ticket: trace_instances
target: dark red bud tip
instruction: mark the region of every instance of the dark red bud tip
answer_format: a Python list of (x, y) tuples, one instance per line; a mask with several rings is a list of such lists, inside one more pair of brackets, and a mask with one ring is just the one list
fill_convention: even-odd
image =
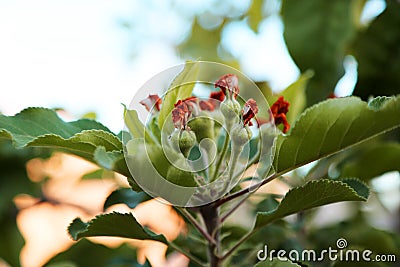
[(179, 100), (174, 104), (174, 108), (172, 111), (172, 118), (175, 128), (180, 129), (186, 129), (187, 124), (188, 120), (194, 111), (196, 113), (198, 98), (193, 96), (183, 100)]
[(199, 102), (199, 106), (201, 110), (214, 111), (215, 107), (211, 101), (205, 101), (203, 100)]
[(162, 99), (156, 94), (152, 95), (151, 93), (147, 98), (140, 101), (139, 103), (145, 106), (146, 110), (150, 112), (153, 107), (158, 111), (160, 111), (160, 107), (162, 102)]
[(282, 96), (278, 98), (278, 99), (271, 107), (270, 109), (271, 115), (273, 118), (276, 126), (280, 124), (284, 125), (282, 132), (285, 133), (290, 129), (290, 126), (287, 120), (286, 114), (288, 113), (290, 103), (286, 101), (285, 101), (283, 96)]
[(220, 102), (224, 101), (225, 95), (222, 91), (217, 91), (219, 92), (211, 92), (208, 100), (203, 100), (199, 102), (199, 106), (201, 110), (213, 111), (218, 107), (220, 106)]
[(225, 95), (226, 95), (228, 91), (229, 95), (234, 97), (235, 99), (239, 93), (238, 78), (236, 75), (232, 74), (226, 74), (222, 76), (221, 76), (217, 82), (215, 83), (215, 87), (219, 87)]
[(258, 107), (256, 101), (253, 99), (248, 99), (245, 104), (242, 111), (244, 125), (248, 125), (251, 126), (252, 124), (250, 120), (258, 113)]
[(220, 91), (216, 92), (212, 92), (210, 93), (210, 97), (208, 98), (216, 100), (220, 102), (222, 102), (224, 100), (225, 96), (226, 95), (222, 92), (224, 91)]
[(334, 98), (336, 98), (339, 97), (334, 94), (336, 93), (330, 93), (327, 98), (329, 99)]

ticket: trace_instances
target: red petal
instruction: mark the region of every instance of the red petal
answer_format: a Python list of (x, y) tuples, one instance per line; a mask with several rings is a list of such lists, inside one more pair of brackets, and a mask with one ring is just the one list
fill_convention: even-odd
[(210, 99), (219, 100), (217, 101), (222, 102), (224, 100), (225, 96), (224, 92), (223, 91), (219, 91), (217, 92), (211, 92), (209, 97)]
[(290, 126), (287, 120), (286, 115), (289, 109), (290, 102), (285, 101), (283, 96), (282, 96), (278, 98), (278, 100), (271, 106), (270, 111), (271, 109), (271, 115), (274, 119), (275, 125), (284, 124), (283, 133), (286, 133), (290, 128)]
[(145, 107), (147, 111), (151, 111), (151, 110), (153, 107), (154, 106), (157, 111), (160, 111), (160, 106), (162, 102), (162, 99), (156, 94), (152, 95), (150, 94), (147, 98), (140, 101), (139, 103), (145, 106)]
[(226, 96), (226, 91), (228, 90), (230, 94), (234, 96), (236, 99), (236, 97), (239, 92), (238, 82), (238, 78), (236, 75), (232, 74), (226, 74), (222, 76), (221, 76), (217, 82), (215, 83), (215, 87), (219, 87), (224, 93)]
[(250, 99), (248, 100), (247, 100), (242, 111), (244, 125), (248, 125), (251, 126), (250, 121), (258, 112), (258, 107), (256, 102), (254, 99)]
[(215, 107), (210, 101), (205, 101), (203, 100), (199, 102), (199, 107), (200, 105), (201, 110), (205, 110), (212, 111), (216, 108)]

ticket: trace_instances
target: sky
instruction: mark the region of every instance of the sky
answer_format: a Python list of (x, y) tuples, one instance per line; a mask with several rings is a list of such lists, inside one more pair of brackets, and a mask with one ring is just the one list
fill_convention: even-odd
[(122, 107), (120, 103), (129, 103), (136, 88), (148, 78), (165, 68), (181, 61), (169, 51), (161, 45), (156, 48), (147, 47), (145, 63), (141, 55), (134, 60), (130, 60), (130, 33), (120, 25), (119, 19), (130, 16), (135, 7), (133, 1), (53, 1), (49, 0), (29, 1), (20, 1), (0, 1), (0, 86), (2, 94), (0, 101), (0, 110), (8, 116), (28, 106), (61, 107), (78, 116), (90, 111), (96, 111), (103, 122), (115, 130), (122, 129)]
[[(97, 112), (99, 120), (116, 132), (123, 128), (122, 113), (123, 109), (121, 103), (129, 104), (137, 89), (153, 76), (167, 68), (183, 62), (176, 54), (173, 45), (183, 39), (190, 29), (188, 18), (193, 9), (201, 10), (208, 3), (215, 0), (199, 1), (192, 1), (189, 7), (186, 1), (176, 0), (186, 10), (185, 14), (174, 14), (168, 1), (108, 0), (55, 0), (0, 0), (0, 112), (8, 115), (12, 115), (29, 106), (39, 106), (53, 108), (63, 108), (77, 117), (92, 111)], [(282, 36), (283, 26), (278, 16), (274, 15), (269, 17), (261, 23), (258, 36), (240, 23), (233, 23), (225, 30), (223, 43), (241, 63), (242, 70), (252, 78), (269, 80), (274, 90), (281, 90), (298, 78), (299, 71), (287, 53)], [(349, 74), (339, 82), (337, 90), (340, 95), (346, 95), (355, 84), (356, 66), (355, 60), (349, 57), (344, 64)], [(372, 0), (365, 15), (370, 17), (382, 10), (382, 0)], [(135, 26), (133, 31), (122, 26), (124, 21), (130, 21), (134, 24), (143, 23)], [(234, 1), (242, 4), (244, 9), (250, 1)], [(266, 53), (258, 54), (262, 46)]]

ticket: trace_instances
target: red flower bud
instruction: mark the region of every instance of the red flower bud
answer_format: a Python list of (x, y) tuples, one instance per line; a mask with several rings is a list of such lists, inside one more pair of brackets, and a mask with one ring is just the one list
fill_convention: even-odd
[(162, 102), (162, 100), (157, 94), (153, 95), (150, 94), (147, 98), (140, 101), (139, 103), (145, 106), (146, 110), (150, 112), (152, 109), (154, 107), (156, 111), (160, 111), (160, 106)]
[(286, 115), (287, 114), (290, 103), (284, 100), (283, 96), (282, 96), (278, 98), (278, 100), (271, 106), (270, 110), (271, 114), (270, 114), (274, 119), (275, 125), (284, 124), (283, 133), (286, 133), (290, 128), (290, 126), (287, 120)]
[(250, 120), (258, 113), (258, 108), (257, 104), (255, 100), (251, 98), (247, 100), (243, 108), (242, 113), (243, 117), (243, 121), (244, 125), (248, 125), (251, 126), (252, 124)]
[(172, 119), (175, 127), (179, 129), (184, 129), (186, 126), (188, 119), (191, 114), (191, 113), (186, 104), (180, 100), (179, 100), (177, 104), (175, 104), (175, 108), (172, 111)]
[(178, 102), (174, 104), (174, 108), (172, 111), (172, 119), (175, 127), (179, 129), (185, 129), (187, 125), (188, 120), (192, 113), (197, 111), (197, 104), (198, 100), (196, 97), (192, 96), (183, 100), (178, 100)]
[(219, 87), (225, 95), (227, 95), (227, 90), (229, 94), (232, 97), (236, 98), (239, 92), (238, 79), (238, 78), (236, 75), (232, 74), (226, 74), (219, 78), (219, 80), (215, 83), (215, 87)]

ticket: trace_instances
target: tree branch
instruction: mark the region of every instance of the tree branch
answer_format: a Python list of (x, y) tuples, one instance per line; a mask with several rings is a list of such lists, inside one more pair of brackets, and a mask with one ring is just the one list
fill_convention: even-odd
[(271, 181), (280, 176), (279, 174), (274, 174), (272, 175), (258, 183), (251, 186), (247, 188), (245, 188), (232, 194), (222, 198), (214, 202), (214, 206), (218, 207), (229, 201), (246, 194), (250, 193), (255, 190)]
[(184, 208), (177, 208), (182, 214), (199, 232), (201, 234), (205, 237), (207, 241), (215, 245), (216, 243), (215, 239), (208, 233), (190, 213)]

